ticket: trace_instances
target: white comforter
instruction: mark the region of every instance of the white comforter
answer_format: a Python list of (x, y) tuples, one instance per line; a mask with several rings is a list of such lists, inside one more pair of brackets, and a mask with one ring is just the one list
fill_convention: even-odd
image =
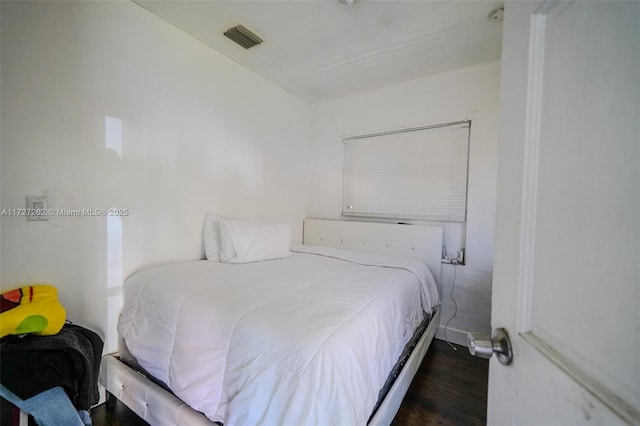
[(178, 397), (211, 419), (229, 426), (237, 424), (303, 425), (318, 424), (351, 425), (366, 424), (386, 378), (423, 316), (423, 309), (428, 312), (439, 302), (437, 288), (429, 270), (423, 263), (409, 259), (365, 254), (318, 247), (298, 246), (294, 254), (283, 259), (245, 264), (227, 264), (204, 261), (188, 262), (152, 268), (133, 275), (126, 281), (124, 306), (117, 328), (131, 352), (148, 372), (168, 385)]

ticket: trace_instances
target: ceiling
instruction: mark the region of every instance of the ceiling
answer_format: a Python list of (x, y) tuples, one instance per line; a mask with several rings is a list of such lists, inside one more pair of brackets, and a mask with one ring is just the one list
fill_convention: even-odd
[[(234, 0), (199, 0), (133, 0), (138, 4), (235, 61), (293, 94), (309, 102), (320, 102), (495, 59), (500, 58), (502, 25), (489, 18), (491, 12), (502, 5), (502, 1), (360, 0), (350, 7), (336, 0)], [(265, 42), (247, 50), (239, 46), (223, 35), (224, 30), (241, 23), (258, 34)]]

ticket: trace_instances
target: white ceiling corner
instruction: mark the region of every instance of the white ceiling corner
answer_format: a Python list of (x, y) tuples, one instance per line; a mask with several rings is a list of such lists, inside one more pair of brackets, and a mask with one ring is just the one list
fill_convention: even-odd
[[(335, 0), (204, 0), (133, 0), (138, 4), (200, 40), (221, 53), (293, 94), (309, 102), (321, 102), (467, 66), (500, 58), (502, 26), (490, 19), (491, 12), (501, 5), (501, 1), (362, 0), (349, 7)], [(240, 23), (255, 31), (264, 39), (264, 44), (245, 50), (221, 34), (228, 28)]]

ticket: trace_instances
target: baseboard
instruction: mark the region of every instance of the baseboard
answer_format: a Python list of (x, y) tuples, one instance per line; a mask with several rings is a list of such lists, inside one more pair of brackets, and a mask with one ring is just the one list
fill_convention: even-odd
[(467, 331), (458, 330), (450, 327), (446, 329), (446, 337), (445, 334), (445, 329), (443, 325), (440, 325), (436, 333), (435, 337), (440, 340), (446, 341), (466, 347), (468, 346), (467, 339)]

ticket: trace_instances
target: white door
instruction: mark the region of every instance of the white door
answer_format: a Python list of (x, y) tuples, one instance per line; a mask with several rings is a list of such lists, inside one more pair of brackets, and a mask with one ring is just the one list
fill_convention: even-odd
[(513, 343), (513, 364), (503, 367), (494, 356), (490, 361), (488, 419), (490, 425), (534, 424), (551, 425), (578, 424), (640, 424), (640, 14), (639, 1), (507, 2), (505, 13), (501, 84), (501, 143), (499, 165), (496, 248), (493, 291), (492, 327), (505, 327)]

